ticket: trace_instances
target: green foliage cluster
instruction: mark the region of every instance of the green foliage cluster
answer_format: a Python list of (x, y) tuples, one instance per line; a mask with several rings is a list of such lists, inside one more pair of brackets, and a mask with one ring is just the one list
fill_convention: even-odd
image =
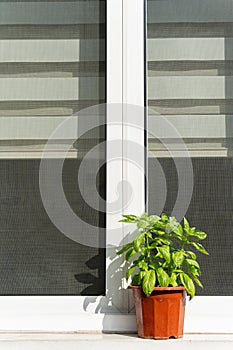
[(170, 217), (164, 213), (160, 216), (143, 214), (142, 216), (128, 215), (123, 215), (124, 219), (120, 222), (130, 223), (134, 223), (139, 231), (137, 237), (131, 242), (126, 244), (121, 250), (116, 253), (119, 255), (125, 253), (125, 257), (128, 267), (126, 276), (127, 280), (132, 276), (132, 285), (141, 286), (147, 297), (152, 293), (154, 287), (184, 286), (191, 299), (195, 296), (195, 282), (198, 286), (203, 287), (199, 277), (201, 273), (193, 248), (202, 253), (208, 255), (207, 251), (199, 241), (204, 240), (207, 236), (205, 232), (198, 230), (194, 227), (190, 227), (189, 223), (185, 217), (182, 226), (175, 217)]

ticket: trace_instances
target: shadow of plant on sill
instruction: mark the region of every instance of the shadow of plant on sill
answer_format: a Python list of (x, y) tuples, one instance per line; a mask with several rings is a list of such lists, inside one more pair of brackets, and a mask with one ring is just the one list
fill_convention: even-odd
[[(94, 308), (91, 305), (95, 304), (94, 309), (95, 313), (130, 313), (134, 307), (132, 301), (132, 306), (128, 306), (128, 291), (125, 287), (122, 278), (125, 274), (124, 259), (116, 255), (116, 250), (118, 250), (120, 246), (123, 246), (128, 239), (130, 240), (138, 234), (136, 230), (130, 233), (120, 242), (119, 247), (113, 246), (108, 246), (106, 250), (107, 254), (106, 255), (107, 268), (108, 272), (105, 278), (105, 271), (100, 271), (100, 273), (97, 277), (95, 272), (86, 274), (83, 273), (75, 275), (75, 279), (80, 282), (88, 285), (80, 294), (86, 296), (83, 303), (83, 309), (87, 311)], [(100, 262), (100, 256), (97, 255), (86, 262), (86, 264), (90, 269), (97, 270)], [(104, 291), (97, 289), (104, 277), (106, 281), (105, 296), (103, 292)], [(99, 296), (96, 296), (98, 290), (101, 292)]]

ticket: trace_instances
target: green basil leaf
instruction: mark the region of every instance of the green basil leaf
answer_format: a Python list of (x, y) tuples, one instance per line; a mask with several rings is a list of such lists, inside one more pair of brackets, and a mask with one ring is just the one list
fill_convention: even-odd
[(196, 268), (200, 269), (200, 267), (197, 261), (195, 260), (189, 259), (185, 259), (185, 262), (189, 265), (195, 266)]
[(125, 246), (124, 245), (122, 249), (117, 252), (117, 255), (120, 255), (126, 251), (133, 247), (133, 243), (131, 241), (129, 244), (128, 242)]
[(180, 278), (181, 282), (186, 289), (188, 294), (190, 295), (190, 300), (194, 297), (195, 293), (195, 286), (192, 280), (188, 275), (184, 273), (180, 273)]
[(136, 268), (136, 266), (132, 266), (134, 267), (129, 268), (126, 274), (126, 279), (128, 280), (131, 275), (132, 275)]
[(152, 293), (152, 292), (154, 288), (156, 280), (155, 270), (149, 270), (147, 271), (146, 272), (144, 278), (143, 276), (142, 287), (143, 291), (147, 297), (148, 296)]
[(163, 269), (163, 268), (159, 267), (161, 268), (156, 269), (158, 270), (156, 271), (159, 284), (162, 287), (167, 287), (169, 285), (170, 281), (170, 279), (168, 275)]
[(169, 264), (170, 262), (171, 258), (170, 249), (170, 248), (167, 244), (166, 246), (158, 247), (157, 246), (157, 250), (160, 256), (165, 259)]
[(166, 224), (161, 221), (156, 222), (153, 226), (155, 228), (153, 229), (158, 229), (165, 230), (167, 225), (168, 224)]
[(149, 264), (148, 267), (150, 267), (150, 268), (155, 270), (156, 269), (156, 265)]
[(151, 249), (149, 250), (154, 249), (160, 247), (162, 246), (160, 245), (168, 245), (172, 243), (167, 239), (163, 238), (156, 238), (155, 240), (154, 238), (154, 242), (150, 245), (149, 249)]
[(147, 221), (146, 221), (142, 219), (143, 220), (140, 219), (137, 223), (137, 228), (140, 229), (145, 229), (148, 225)]
[(180, 237), (184, 236), (183, 235), (183, 231), (182, 226), (178, 223), (175, 227), (174, 225), (172, 229), (174, 233), (175, 233)]
[(163, 223), (167, 223), (169, 221), (169, 217), (165, 214), (164, 213), (161, 215), (161, 219)]
[(175, 217), (170, 217), (170, 219), (168, 223), (167, 224), (166, 228), (166, 232), (170, 233), (172, 232), (176, 234), (177, 236), (182, 237), (183, 235), (183, 229), (179, 222), (177, 221)]
[(141, 279), (139, 274), (137, 274), (133, 276), (131, 284), (134, 286), (138, 286), (141, 285)]
[(133, 242), (134, 249), (137, 253), (138, 252), (141, 244), (143, 243), (144, 239), (144, 233), (140, 234), (139, 236), (137, 236)]
[(159, 238), (155, 240), (157, 241), (156, 246), (161, 245), (170, 245), (171, 243), (172, 242), (165, 238)]
[(161, 219), (160, 218), (160, 217), (156, 215), (150, 215), (148, 218), (149, 221), (151, 225), (152, 225)]
[(133, 248), (129, 250), (128, 251), (126, 254), (125, 259), (127, 261), (133, 256), (137, 253)]
[(149, 239), (152, 239), (152, 233), (150, 231), (146, 231), (144, 232)]
[(181, 264), (182, 266), (182, 264), (184, 260), (184, 253), (181, 251), (176, 252), (172, 253), (172, 259), (175, 265), (175, 267), (179, 267)]
[(121, 222), (132, 223), (136, 221), (137, 221), (138, 217), (137, 219), (137, 216), (133, 215), (121, 215), (125, 218), (121, 220), (118, 221)]
[(177, 274), (176, 273), (172, 273), (169, 281), (170, 282), (168, 283), (174, 287), (178, 286), (176, 279), (177, 279)]
[(209, 255), (209, 254), (203, 246), (202, 244), (194, 242), (188, 242), (191, 244), (200, 252), (204, 254)]
[(193, 275), (193, 278), (196, 284), (202, 288), (203, 288), (203, 286), (201, 282), (197, 277), (198, 276)]
[(194, 276), (199, 276), (200, 274), (200, 268), (198, 268), (192, 265), (188, 265), (188, 271), (189, 269), (188, 273), (189, 272)]
[(144, 277), (146, 273), (146, 271), (140, 271), (139, 275), (141, 280), (141, 282)]
[(194, 260), (196, 260), (196, 254), (191, 251), (186, 251), (187, 254)]
[(150, 231), (152, 232), (152, 233), (157, 235), (160, 236), (165, 234), (165, 231), (154, 229)]
[(142, 257), (149, 255), (148, 254), (148, 248), (146, 247), (142, 247), (141, 249), (141, 253)]
[(145, 213), (143, 213), (140, 217), (140, 219), (144, 219), (144, 220), (148, 221), (148, 217), (149, 218), (147, 214)]
[(187, 229), (187, 232), (190, 228), (190, 226), (188, 221), (184, 216), (183, 223), (184, 221), (184, 226), (185, 232)]
[(148, 264), (144, 261), (140, 261), (140, 263), (139, 261), (137, 265), (138, 267), (138, 268), (145, 271), (148, 270)]
[(195, 232), (191, 235), (197, 237), (198, 239), (203, 240), (207, 237), (207, 234), (205, 232), (201, 231), (195, 230)]

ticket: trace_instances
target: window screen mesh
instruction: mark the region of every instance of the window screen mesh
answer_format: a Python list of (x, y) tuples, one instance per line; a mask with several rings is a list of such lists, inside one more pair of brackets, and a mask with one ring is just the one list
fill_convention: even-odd
[[(208, 236), (205, 245), (210, 253), (210, 257), (198, 256), (203, 270), (202, 278), (204, 289), (198, 288), (197, 295), (232, 295), (233, 261), (232, 255), (233, 243), (232, 227), (233, 221), (233, 174), (232, 170), (233, 112), (233, 45), (233, 2), (226, 0), (162, 0), (147, 0), (147, 99), (149, 111), (149, 158), (148, 162), (149, 178), (149, 209), (150, 213), (161, 211), (160, 204), (164, 199), (164, 211), (171, 214), (175, 205), (180, 185), (185, 191), (189, 191), (187, 182), (180, 183), (176, 165), (180, 163), (187, 179), (193, 175), (194, 183), (191, 201), (187, 208), (186, 216), (193, 225), (207, 232)], [(181, 155), (179, 141), (163, 132), (163, 137), (159, 139), (155, 136), (160, 126), (152, 121), (158, 114), (164, 116), (169, 125), (177, 130), (189, 152), (193, 169), (191, 174), (190, 169), (187, 165), (190, 160)], [(162, 183), (166, 183), (166, 193), (162, 195), (160, 189)], [(169, 152), (168, 148), (173, 151), (173, 157)]]
[[(68, 238), (53, 225), (45, 210), (41, 199), (39, 187), (39, 170), (42, 151), (50, 135), (66, 118), (75, 114), (85, 108), (105, 102), (105, 1), (94, 0), (82, 1), (6, 1), (0, 2), (0, 252), (0, 295), (94, 295), (105, 294), (105, 250), (83, 245)], [(63, 185), (65, 196), (73, 211), (85, 222), (97, 227), (105, 227), (105, 215), (87, 205), (78, 187), (78, 171), (83, 158), (87, 152), (105, 138), (105, 129), (100, 130), (84, 136), (69, 151), (63, 167)], [(93, 180), (94, 174), (90, 173), (91, 163), (82, 182), (88, 186), (90, 181), (95, 181), (100, 196), (105, 197), (105, 171), (103, 166), (98, 174), (98, 178)], [(62, 143), (58, 139), (59, 147), (52, 144), (51, 155), (46, 161), (55, 167), (61, 151), (62, 157)], [(88, 232), (79, 232), (80, 228), (76, 227), (79, 234), (88, 235)], [(57, 159), (53, 158), (53, 150), (56, 154)]]

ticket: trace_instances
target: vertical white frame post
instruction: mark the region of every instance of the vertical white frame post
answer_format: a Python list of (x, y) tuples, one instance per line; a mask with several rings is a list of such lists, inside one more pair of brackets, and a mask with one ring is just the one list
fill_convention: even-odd
[[(111, 5), (108, 10), (107, 17), (108, 26), (107, 31), (108, 35), (107, 48), (107, 152), (107, 244), (112, 244), (111, 230), (116, 227), (117, 221), (121, 218), (121, 214), (129, 212), (140, 214), (145, 211), (145, 185), (144, 181), (145, 160), (144, 137), (144, 32), (144, 0), (109, 0), (107, 4)], [(113, 306), (118, 314), (110, 317), (115, 319), (114, 326), (115, 330), (122, 329), (122, 323), (127, 324), (127, 331), (136, 330), (135, 317), (128, 314), (130, 307), (129, 293), (122, 282), (122, 277), (113, 279), (111, 275), (111, 267), (112, 261), (109, 257), (112, 253), (111, 248), (107, 248), (107, 260), (106, 283), (107, 293), (122, 287), (121, 292), (114, 293)], [(127, 236), (129, 229), (126, 225), (118, 224), (118, 233), (117, 241), (122, 244), (127, 242)], [(142, 168), (136, 172), (131, 160), (131, 141), (139, 146), (137, 153), (137, 162)], [(120, 212), (114, 214), (110, 212), (111, 203), (115, 200), (116, 189), (122, 201)], [(112, 159), (117, 151), (118, 156), (122, 159), (114, 163)], [(129, 191), (129, 183), (134, 194), (132, 199)], [(137, 115), (137, 121), (134, 117), (134, 111)]]
[[(113, 257), (116, 252), (116, 243), (124, 241), (123, 226), (119, 221), (121, 216), (121, 208), (115, 212), (111, 210), (111, 203), (116, 202), (120, 197), (120, 207), (122, 207), (123, 195), (122, 177), (123, 167), (122, 160), (123, 156), (122, 137), (123, 111), (122, 113), (123, 83), (123, 49), (122, 45), (123, 35), (122, 19), (123, 13), (123, 0), (107, 0), (107, 54), (106, 58), (107, 68), (107, 97), (106, 120), (107, 145), (106, 152), (107, 185), (106, 204), (106, 242), (107, 246), (106, 251), (106, 294), (115, 294), (112, 304), (113, 309), (116, 313), (126, 308), (125, 303), (125, 298), (123, 298), (121, 293), (114, 293), (114, 289), (117, 290), (122, 282), (118, 278), (113, 279), (111, 276), (111, 266), (116, 258)], [(114, 229), (116, 230), (113, 237), (111, 233)]]
[[(124, 213), (140, 215), (144, 213), (146, 209), (146, 189), (145, 185), (146, 171), (145, 126), (145, 76), (145, 12), (145, 4), (144, 0), (128, 0), (123, 2), (123, 180), (125, 184), (123, 191), (124, 203), (127, 203), (124, 207)], [(130, 314), (134, 306), (134, 302), (131, 294), (128, 294), (128, 311)], [(129, 226), (125, 224), (124, 231), (125, 237), (129, 231)], [(132, 318), (131, 323), (132, 330), (135, 330), (134, 320)], [(129, 184), (131, 188), (129, 191)]]
[[(145, 170), (146, 166), (145, 151), (145, 111), (144, 107), (145, 101), (145, 59), (144, 55), (145, 49), (145, 36), (144, 29), (145, 25), (144, 6), (144, 0), (128, 0), (123, 2), (123, 107), (123, 140), (125, 141), (123, 151), (123, 180), (131, 184), (133, 191), (133, 196), (132, 201), (128, 204), (124, 210), (125, 214), (130, 212), (140, 215), (145, 211)], [(132, 168), (130, 149), (127, 144), (129, 142), (135, 143), (139, 146), (137, 149), (137, 163), (142, 168), (140, 172), (135, 173)], [(128, 201), (128, 192), (124, 189), (125, 203)]]
[[(135, 320), (127, 314), (128, 302), (119, 295), (112, 302), (112, 306), (108, 307), (109, 303), (109, 295), (105, 296), (96, 296), (91, 297), (79, 296), (0, 296), (0, 307), (1, 311), (0, 322), (0, 331), (35, 331), (42, 332), (103, 331), (130, 331), (135, 328)], [(107, 89), (106, 93), (107, 97), (107, 106), (106, 110), (107, 114), (107, 137), (108, 145), (106, 151), (107, 173), (107, 203), (115, 200), (114, 193), (110, 191), (117, 188), (119, 196), (122, 197), (123, 187), (118, 185), (122, 183), (123, 165), (123, 148), (122, 144), (123, 132), (123, 115), (122, 111), (123, 89), (123, 35), (122, 18), (123, 4), (124, 0), (106, 0), (107, 41), (106, 48), (106, 60), (107, 68), (106, 81)], [(108, 257), (114, 253), (111, 249), (107, 249), (106, 272), (106, 295), (109, 289), (118, 289), (119, 285), (115, 279), (111, 277), (111, 266), (112, 260)], [(107, 244), (111, 244), (111, 239), (109, 239), (109, 234), (112, 228), (116, 226), (120, 213), (113, 215), (108, 214), (109, 208), (107, 204), (107, 213), (106, 217), (107, 233)], [(111, 147), (111, 140), (118, 140), (120, 159), (116, 166), (109, 166), (115, 149)], [(119, 242), (125, 236), (121, 224), (117, 226), (120, 237), (118, 238)], [(111, 112), (112, 108), (108, 108), (112, 103), (117, 105), (117, 114)]]
[[(184, 329), (185, 333), (233, 333), (233, 324), (232, 320), (233, 310), (233, 296), (196, 296), (191, 302), (187, 301), (186, 305)], [(147, 25), (147, 17), (145, 14), (145, 25)], [(145, 77), (147, 76), (147, 72), (145, 72)], [(146, 4), (148, 0), (145, 0)], [(147, 39), (145, 37), (145, 42)], [(147, 59), (146, 62), (147, 65)]]

